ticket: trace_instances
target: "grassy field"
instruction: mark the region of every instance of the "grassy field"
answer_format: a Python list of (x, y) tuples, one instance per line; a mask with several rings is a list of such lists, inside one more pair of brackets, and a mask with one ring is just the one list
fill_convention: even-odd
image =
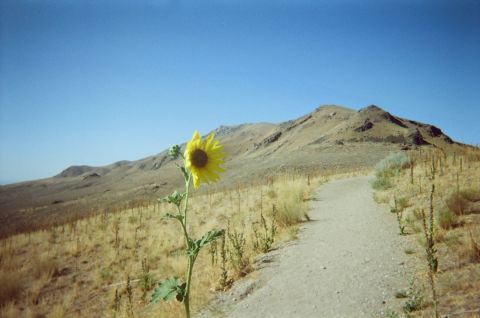
[[(412, 287), (409, 291), (399, 292), (398, 297), (406, 297), (403, 315), (417, 317), (476, 317), (480, 317), (480, 150), (474, 148), (470, 148), (460, 153), (444, 153), (438, 150), (393, 154), (388, 157), (377, 166), (375, 179), (372, 185), (376, 190), (375, 195), (377, 202), (389, 204), (391, 212), (396, 216), (399, 226), (399, 233), (407, 239), (415, 241), (417, 248), (413, 250), (406, 250), (405, 253), (417, 258), (419, 266), (416, 270), (416, 274), (412, 279)], [(400, 318), (400, 314), (391, 313)]]
[[(178, 224), (161, 218), (172, 208), (162, 203), (148, 204), (143, 203), (118, 211), (99, 211), (93, 216), (44, 230), (10, 236), (0, 241), (0, 317), (182, 317), (183, 307), (177, 302), (149, 304), (149, 300), (157, 281), (176, 275), (183, 277), (187, 266), (183, 251), (183, 242)], [(391, 313), (391, 317), (435, 317), (435, 308), (440, 316), (479, 317), (480, 294), (480, 152), (472, 148), (461, 153), (447, 154), (432, 150), (393, 154), (377, 166), (374, 183), (376, 202), (388, 204), (393, 216), (397, 218), (399, 235), (416, 242), (416, 249), (403, 251), (418, 261), (410, 290), (398, 291), (398, 298), (405, 298), (404, 313)], [(211, 228), (227, 229), (226, 235), (201, 253), (195, 266), (191, 303), (194, 312), (198, 311), (212, 299), (216, 291), (227, 290), (234, 281), (254, 270), (256, 256), (296, 237), (299, 223), (308, 219), (308, 200), (313, 189), (327, 180), (347, 175), (325, 175), (320, 176), (292, 174), (268, 178), (260, 182), (238, 184), (229, 188), (208, 187), (192, 196), (190, 225), (197, 238)], [(432, 269), (432, 260), (438, 261), (438, 268)]]
[[(0, 317), (180, 317), (184, 313), (181, 304), (175, 301), (150, 305), (149, 300), (157, 281), (172, 276), (184, 276), (187, 265), (182, 253), (184, 246), (180, 227), (177, 222), (161, 219), (172, 208), (162, 203), (142, 205), (116, 212), (100, 211), (94, 216), (45, 230), (16, 235), (0, 241)], [(266, 179), (263, 183), (241, 184), (229, 189), (211, 189), (195, 195), (191, 200), (191, 228), (197, 237), (213, 227), (227, 229), (226, 235), (201, 253), (196, 264), (193, 280), (193, 291), (191, 300), (193, 311), (197, 311), (211, 299), (215, 291), (228, 289), (232, 282), (252, 270), (255, 256), (271, 249), (281, 242), (295, 237), (299, 223), (308, 218), (308, 199), (312, 188), (325, 180), (325, 178), (290, 175)]]

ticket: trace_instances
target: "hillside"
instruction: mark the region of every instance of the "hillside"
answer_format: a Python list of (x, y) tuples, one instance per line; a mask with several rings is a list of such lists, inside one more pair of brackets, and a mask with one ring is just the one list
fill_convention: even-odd
[[(374, 105), (356, 111), (348, 108), (332, 105), (320, 106), (314, 111), (297, 119), (277, 124), (262, 123), (233, 126), (220, 126), (214, 132), (225, 146), (226, 158), (226, 173), (217, 187), (224, 187), (288, 170), (295, 170), (306, 173), (323, 169), (341, 169), (370, 166), (393, 150), (421, 147), (435, 147), (449, 151), (460, 146), (435, 126), (397, 117)], [(0, 191), (0, 236), (65, 222), (96, 212), (100, 209), (114, 209), (159, 198), (178, 186), (178, 180), (174, 167), (165, 150), (158, 154), (135, 161), (120, 161), (104, 167), (71, 166), (52, 178), (1, 186)]]

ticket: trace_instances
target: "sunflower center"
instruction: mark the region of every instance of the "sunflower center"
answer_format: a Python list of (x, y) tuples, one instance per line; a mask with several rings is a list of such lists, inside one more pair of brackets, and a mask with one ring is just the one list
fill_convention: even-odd
[(201, 149), (196, 149), (191, 155), (190, 159), (193, 166), (197, 167), (198, 168), (202, 168), (206, 166), (208, 162), (208, 156), (206, 152)]

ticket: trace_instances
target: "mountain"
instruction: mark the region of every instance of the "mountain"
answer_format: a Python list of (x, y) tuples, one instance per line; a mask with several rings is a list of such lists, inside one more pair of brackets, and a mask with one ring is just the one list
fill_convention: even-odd
[[(327, 169), (341, 169), (371, 166), (390, 152), (421, 147), (435, 147), (447, 150), (460, 146), (435, 126), (397, 117), (374, 105), (356, 111), (348, 108), (332, 105), (325, 105), (300, 118), (278, 124), (263, 123), (232, 126), (221, 126), (213, 131), (224, 146), (227, 154), (225, 172), (216, 187), (230, 186), (238, 182), (249, 182), (271, 175), (292, 170), (305, 173)], [(175, 166), (165, 150), (158, 154), (135, 161), (120, 161), (104, 167), (71, 166), (51, 178), (2, 186), (0, 188), (0, 236), (36, 228), (48, 227), (53, 223), (64, 223), (102, 210), (122, 208), (161, 197), (180, 186), (180, 178)]]

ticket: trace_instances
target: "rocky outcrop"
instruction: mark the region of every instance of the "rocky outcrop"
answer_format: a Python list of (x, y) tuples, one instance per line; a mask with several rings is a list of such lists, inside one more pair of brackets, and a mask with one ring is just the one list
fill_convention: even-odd
[(403, 128), (407, 128), (407, 126), (400, 120), (394, 116), (387, 112), (386, 111), (384, 115), (383, 115), (385, 119), (392, 123), (397, 125)]
[(427, 130), (426, 130), (429, 135), (429, 136), (433, 137), (437, 137), (443, 134), (443, 132), (438, 128), (432, 125), (428, 126)]
[(99, 174), (95, 172), (88, 174), (82, 178), (84, 179), (82, 180), (95, 179), (101, 177), (100, 174)]
[(160, 160), (157, 161), (153, 164), (152, 169), (152, 170), (156, 170), (163, 166), (167, 161), (169, 157), (165, 155), (161, 157)]
[(277, 131), (263, 140), (263, 141), (254, 145), (254, 149), (258, 149), (260, 147), (264, 145), (268, 145), (274, 142), (275, 142), (281, 137), (282, 133), (281, 131)]
[(450, 144), (451, 144), (455, 143), (451, 138), (446, 135), (444, 135), (443, 138), (444, 141)]
[(417, 127), (416, 129), (409, 134), (408, 137), (412, 144), (415, 145), (419, 146), (424, 145), (429, 145), (430, 143), (426, 141), (418, 129)]
[(287, 131), (288, 131), (304, 123), (313, 117), (312, 116), (311, 114), (309, 115), (304, 117), (299, 119), (300, 120), (295, 121), (284, 130)]
[(407, 128), (407, 126), (399, 119), (388, 112), (379, 107), (375, 105), (371, 105), (366, 107), (359, 110), (358, 112), (364, 116), (368, 119), (373, 122), (381, 122), (385, 120), (389, 122), (399, 126), (403, 128)]
[(372, 122), (367, 119), (362, 126), (358, 127), (354, 129), (357, 132), (362, 132), (366, 131), (370, 129), (374, 126)]
[(446, 142), (450, 144), (453, 144), (454, 142), (451, 138), (444, 134), (442, 130), (441, 129), (437, 127), (432, 125), (428, 125), (426, 131), (430, 137), (440, 137)]

